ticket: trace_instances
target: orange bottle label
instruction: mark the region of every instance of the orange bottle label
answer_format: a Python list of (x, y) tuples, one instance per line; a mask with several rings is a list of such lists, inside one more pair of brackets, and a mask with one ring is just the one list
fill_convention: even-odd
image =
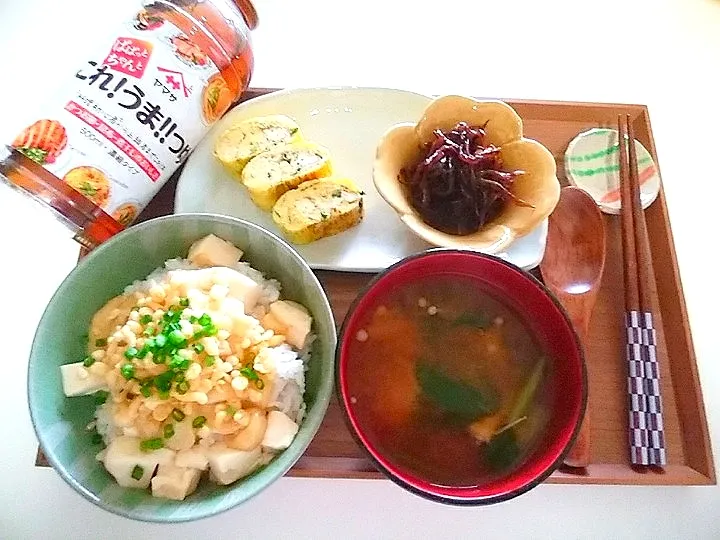
[(123, 26), (105, 48), (89, 55), (87, 63), (79, 69), (53, 109), (18, 135), (12, 145), (126, 225), (133, 221), (163, 184), (191, 152), (194, 147), (230, 104), (228, 100), (220, 99), (219, 70), (198, 45), (173, 24), (159, 17), (150, 17), (142, 10)]

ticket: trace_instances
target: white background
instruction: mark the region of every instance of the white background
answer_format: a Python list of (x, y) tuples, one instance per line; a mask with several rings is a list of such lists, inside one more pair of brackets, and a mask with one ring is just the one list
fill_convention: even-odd
[[(720, 3), (716, 0), (606, 0), (599, 2), (548, 0), (442, 0), (422, 5), (419, 1), (367, 0), (356, 2), (309, 0), (254, 0), (262, 22), (254, 34), (256, 65), (253, 86), (284, 87), (335, 85), (387, 86), (434, 94), (455, 93), (495, 97), (643, 103), (649, 105), (683, 280), (714, 447), (720, 450), (720, 380), (716, 275), (720, 194), (718, 171), (720, 111)], [(385, 481), (282, 479), (247, 504), (216, 517), (191, 524), (163, 526), (133, 522), (101, 511), (68, 488), (52, 470), (33, 468), (36, 444), (26, 407), (25, 380), (28, 353), (36, 324), (49, 297), (76, 261), (77, 249), (64, 230), (20, 196), (0, 188), (0, 363), (3, 367), (0, 413), (4, 435), (0, 451), (0, 538), (195, 538), (406, 538), (429, 537), (466, 538), (720, 538), (720, 487), (666, 488), (543, 485), (518, 499), (488, 508), (452, 508), (426, 502)], [(137, 6), (137, 0), (0, 1), (0, 140), (8, 141), (26, 122), (34, 120), (37, 107), (63, 78), (73, 74), (93, 38), (103, 35), (103, 20), (116, 20)]]

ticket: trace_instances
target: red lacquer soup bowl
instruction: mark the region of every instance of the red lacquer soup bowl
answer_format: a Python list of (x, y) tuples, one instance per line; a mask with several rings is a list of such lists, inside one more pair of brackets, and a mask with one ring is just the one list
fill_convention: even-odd
[[(434, 249), (400, 261), (377, 276), (354, 301), (343, 324), (336, 356), (336, 391), (350, 431), (380, 471), (397, 484), (414, 493), (432, 500), (455, 505), (480, 505), (496, 503), (516, 497), (541, 483), (561, 464), (574, 441), (580, 426), (587, 402), (587, 378), (582, 346), (565, 312), (553, 295), (533, 276), (515, 266), (496, 257), (470, 251), (446, 249)], [(366, 329), (371, 314), (397, 291), (414, 282), (427, 283), (436, 277), (446, 280), (456, 278), (472, 285), (514, 314), (547, 358), (551, 359), (550, 367), (544, 370), (544, 423), (522, 457), (510, 468), (479, 481), (451, 483), (430, 478), (398, 459), (393, 436), (379, 442), (370, 416), (363, 413), (352, 389), (357, 389), (359, 380), (377, 380), (379, 384), (393, 385), (393, 378), (385, 378), (381, 357), (388, 351), (362, 349), (360, 344), (368, 340)], [(404, 355), (400, 348), (394, 358)], [(454, 354), (450, 346), (447, 354)]]

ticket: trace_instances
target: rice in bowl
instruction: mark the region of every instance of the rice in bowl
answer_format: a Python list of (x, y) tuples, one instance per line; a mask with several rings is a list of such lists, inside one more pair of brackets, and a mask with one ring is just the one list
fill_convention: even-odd
[(243, 251), (211, 234), (191, 246), (187, 259), (171, 259), (144, 280), (128, 285), (123, 294), (111, 300), (94, 315), (89, 331), (88, 355), (83, 361), (61, 366), (65, 395), (98, 394), (94, 426), (106, 447), (97, 456), (120, 486), (146, 489), (150, 486), (153, 496), (181, 500), (194, 491), (206, 470), (211, 481), (228, 485), (254, 472), (290, 445), (304, 416), (305, 371), (313, 338), (311, 317), (305, 307), (281, 297), (281, 285), (240, 260)]

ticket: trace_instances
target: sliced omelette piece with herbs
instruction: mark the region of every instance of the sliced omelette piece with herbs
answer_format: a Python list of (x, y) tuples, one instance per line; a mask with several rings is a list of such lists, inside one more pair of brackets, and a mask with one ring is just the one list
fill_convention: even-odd
[(269, 211), (281, 196), (288, 191), (309, 180), (329, 176), (332, 171), (329, 151), (325, 148), (312, 142), (298, 141), (293, 143), (264, 152), (251, 159), (244, 168), (241, 175), (241, 181), (247, 188), (253, 201), (263, 210)]
[(234, 124), (220, 135), (215, 143), (214, 154), (217, 158), (230, 172), (239, 177), (243, 169), (250, 160), (260, 153), (280, 147), (297, 140), (301, 137), (299, 127), (293, 119), (284, 115), (269, 115), (271, 116), (255, 117)]
[(363, 217), (363, 192), (358, 190), (352, 181), (341, 178), (322, 178), (305, 182), (281, 196), (273, 207), (272, 216), (274, 221), (290, 241), (296, 244), (304, 244), (345, 231), (360, 222)]

